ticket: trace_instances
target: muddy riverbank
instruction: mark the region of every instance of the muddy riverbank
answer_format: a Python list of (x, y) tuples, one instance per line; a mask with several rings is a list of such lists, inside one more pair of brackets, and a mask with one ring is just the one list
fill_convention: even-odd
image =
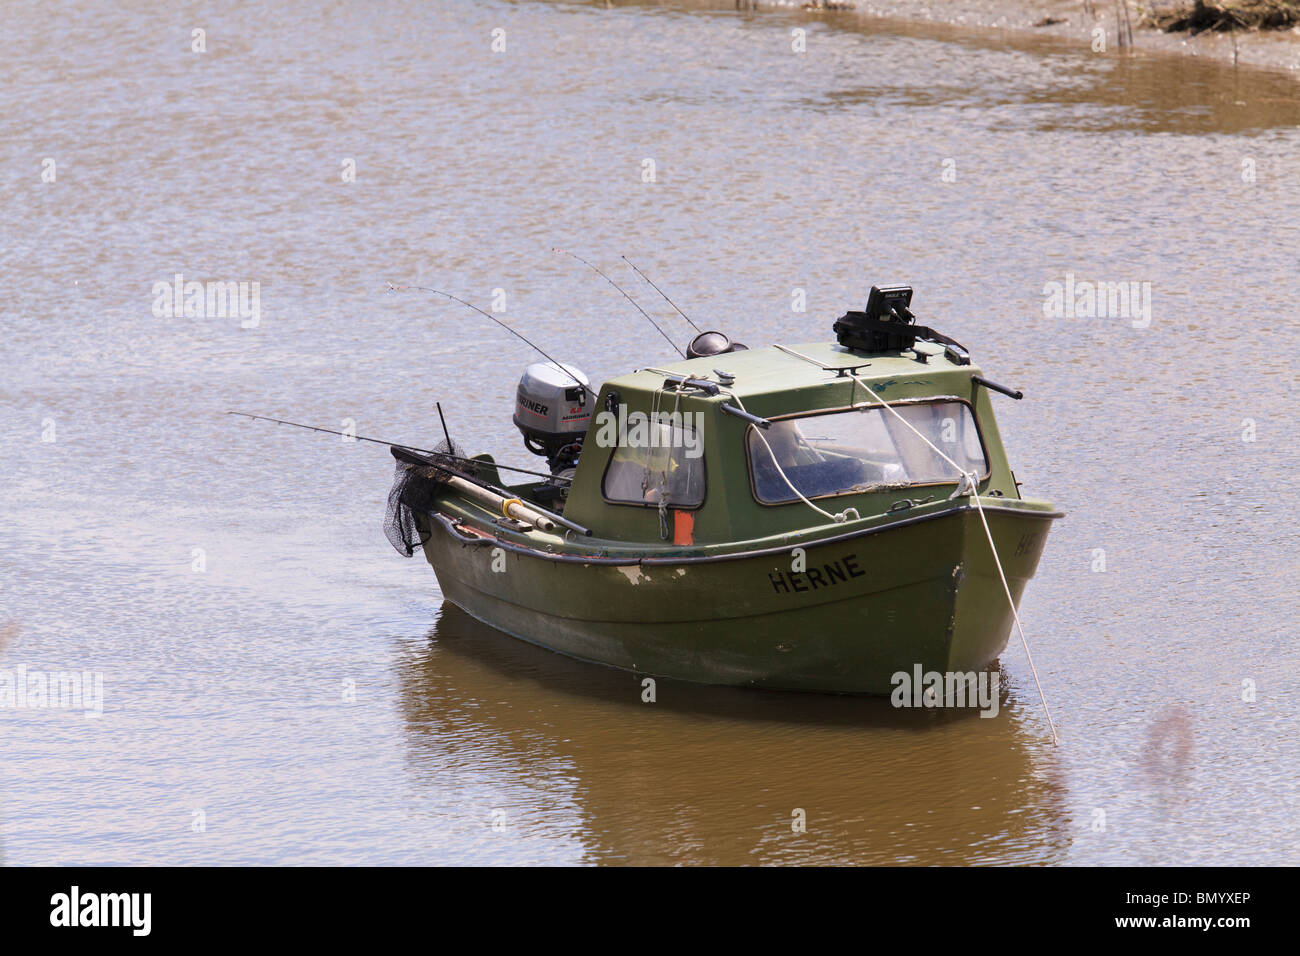
[[(966, 29), (1007, 31), (1053, 37), (1065, 45), (1080, 45), (1099, 55), (1174, 54), (1225, 61), (1240, 65), (1300, 72), (1300, 29), (1251, 29), (1165, 32), (1147, 24), (1149, 13), (1168, 14), (1179, 6), (1168, 0), (1152, 4), (1128, 3), (1126, 19), (1123, 6), (1115, 2), (1072, 0), (855, 0), (845, 8), (816, 11), (822, 17), (866, 17), (879, 19), (928, 22)], [(755, 3), (741, 1), (755, 11), (804, 8), (803, 0), (777, 0)], [(734, 7), (732, 0), (721, 0), (705, 5)], [(1165, 23), (1165, 17), (1157, 14), (1155, 21)]]

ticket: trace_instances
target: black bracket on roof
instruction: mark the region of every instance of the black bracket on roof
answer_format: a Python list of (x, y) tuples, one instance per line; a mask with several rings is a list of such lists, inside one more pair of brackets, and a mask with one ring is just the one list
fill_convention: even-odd
[(711, 381), (691, 378), (684, 376), (670, 376), (665, 377), (665, 387), (672, 386), (679, 389), (686, 388), (696, 388), (711, 396), (719, 395), (719, 385)]
[(723, 404), (718, 406), (721, 411), (750, 423), (761, 429), (766, 430), (770, 428), (772, 423), (770, 420), (755, 415), (730, 404)]
[(827, 369), (836, 372), (836, 378), (848, 377), (857, 373), (862, 369), (870, 367), (871, 363), (867, 362), (859, 365), (835, 367)]

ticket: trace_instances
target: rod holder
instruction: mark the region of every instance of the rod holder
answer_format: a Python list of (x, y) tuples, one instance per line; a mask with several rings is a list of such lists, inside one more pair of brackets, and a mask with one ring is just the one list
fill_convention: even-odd
[(1024, 397), (1022, 391), (1010, 388), (991, 381), (979, 375), (971, 375), (971, 381), (977, 384), (1010, 397), (1015, 400), (1020, 400)]

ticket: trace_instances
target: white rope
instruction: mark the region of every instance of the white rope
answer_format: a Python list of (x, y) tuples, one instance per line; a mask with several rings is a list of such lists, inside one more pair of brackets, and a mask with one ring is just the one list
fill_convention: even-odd
[(1006, 595), (1013, 614), (1014, 621), (1038, 691), (1050, 729), (1054, 745), (1059, 743), (1055, 728), (1014, 601), (978, 494), (977, 477), (974, 472), (968, 472), (949, 457), (852, 372), (848, 372), (849, 377), (915, 434), (937, 454), (955, 468), (963, 478), (955, 494), (960, 494), (964, 486), (969, 486), (969, 494), (976, 506)]
[[(777, 472), (785, 483), (803, 503), (821, 515), (837, 523), (842, 523), (846, 521), (850, 513), (855, 521), (861, 516), (855, 508), (848, 508), (836, 514), (829, 513), (816, 505), (803, 495), (787, 476), (776, 457), (774, 452), (760, 428), (755, 427), (753, 431), (763, 442)], [(724, 390), (734, 400), (742, 410), (746, 411), (740, 397), (732, 391)]]
[(811, 357), (792, 348), (775, 343), (774, 347), (780, 350), (804, 360), (814, 365), (823, 370), (837, 370), (836, 367), (829, 366)]
[(972, 497), (975, 503), (991, 548), (1008, 601), (1013, 613), (1013, 617), (1042, 703), (1055, 746), (1059, 743), (1054, 724), (1036, 670), (1017, 610), (994, 543), (978, 494), (972, 491)]

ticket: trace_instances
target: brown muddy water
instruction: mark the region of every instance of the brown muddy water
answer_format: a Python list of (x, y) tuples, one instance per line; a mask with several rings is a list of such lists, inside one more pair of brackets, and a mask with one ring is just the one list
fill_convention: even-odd
[[(102, 677), (102, 716), (32, 704), (0, 708), (0, 831), (6, 863), (844, 863), (1293, 864), (1300, 861), (1296, 521), (1300, 94), (1292, 79), (1176, 58), (1097, 56), (1074, 46), (863, 20), (659, 5), (445, 0), (436, 3), (228, 4), (219, 9), (10, 3), (0, 47), (0, 231), (1, 673), (86, 671)], [(618, 261), (626, 253), (695, 317), (753, 344), (815, 340), (875, 282), (910, 281), (921, 318), (969, 345), (989, 376), (1027, 393), (998, 407), (1013, 464), (1027, 492), (1063, 507), (1022, 616), (1062, 741), (1052, 747), (1022, 649), (1002, 656), (1003, 705), (997, 718), (894, 710), (881, 701), (661, 686), (651, 705), (632, 676), (569, 661), (491, 631), (443, 603), (428, 565), (398, 558), (380, 532), (392, 465), (386, 449), (224, 416), (232, 407), (422, 444), (437, 440), (436, 399), (465, 446), (528, 465), (510, 420), (514, 382), (533, 355), (491, 323), (430, 297), (384, 295), (386, 281), (434, 284), (484, 304), (505, 289), (508, 321), (598, 380), (667, 358), (663, 344), (617, 293), (551, 247), (567, 247), (612, 269), (682, 339), (687, 331)], [(154, 283), (186, 279), (259, 283), (259, 319), (156, 317)], [(1045, 315), (1045, 288), (1065, 279), (1149, 283), (1150, 316)], [(807, 313), (792, 312), (793, 289), (807, 289)]]

